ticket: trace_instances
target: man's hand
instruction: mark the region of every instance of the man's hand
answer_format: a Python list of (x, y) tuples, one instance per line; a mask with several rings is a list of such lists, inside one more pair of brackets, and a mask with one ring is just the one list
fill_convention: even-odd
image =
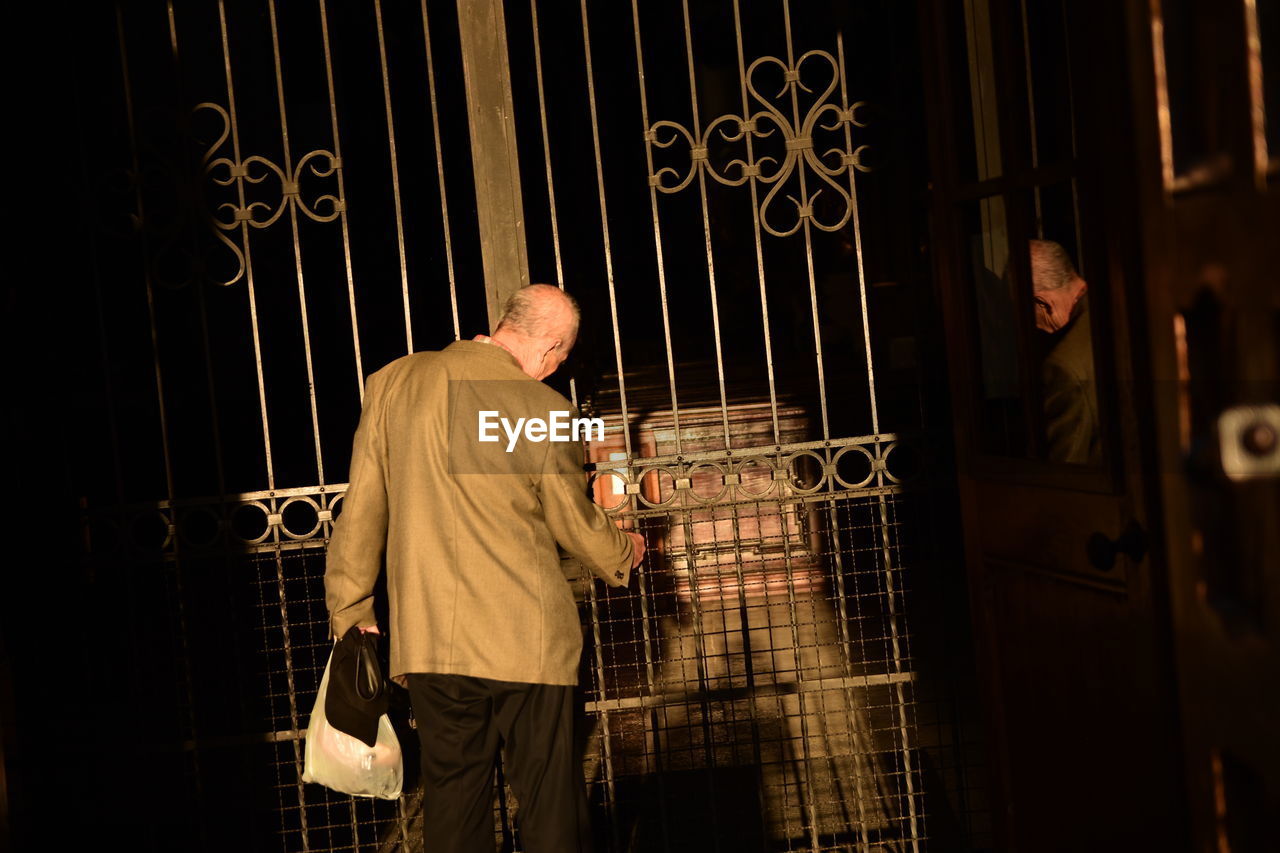
[(371, 626), (358, 626), (360, 631), (363, 633), (370, 633), (380, 635), (380, 629), (375, 625)]
[(646, 550), (645, 538), (641, 534), (631, 531), (623, 531), (627, 536), (631, 538), (633, 545), (633, 553), (631, 567), (633, 569), (637, 568), (642, 561)]

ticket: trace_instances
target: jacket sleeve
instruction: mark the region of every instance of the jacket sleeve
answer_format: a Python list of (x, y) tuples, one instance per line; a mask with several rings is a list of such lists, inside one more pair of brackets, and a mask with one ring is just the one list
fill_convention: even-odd
[(382, 566), (387, 544), (388, 511), (385, 445), (381, 421), (385, 379), (376, 373), (369, 378), (362, 413), (354, 438), (348, 488), (342, 501), (342, 513), (336, 522), (328, 548), (324, 584), (332, 636), (341, 637), (352, 625), (375, 626), (373, 590)]
[(633, 549), (631, 541), (613, 522), (602, 509), (587, 497), (581, 444), (575, 441), (565, 442), (549, 441), (546, 465), (539, 484), (545, 520), (551, 533), (562, 548), (611, 586), (625, 586), (629, 581)]

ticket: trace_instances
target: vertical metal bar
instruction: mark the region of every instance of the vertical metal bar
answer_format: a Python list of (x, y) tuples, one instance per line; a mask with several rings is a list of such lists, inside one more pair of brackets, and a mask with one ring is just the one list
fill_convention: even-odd
[[(329, 105), (333, 151), (337, 163), (336, 174), (339, 198), (345, 200), (345, 193), (342, 158), (330, 42), (326, 0), (318, 0)], [(359, 396), (362, 403), (364, 394), (364, 379), (355, 295), (347, 213), (344, 202), (339, 211), (348, 297), (356, 375)]]
[[(703, 731), (704, 755), (708, 769), (708, 784), (711, 785), (711, 775), (716, 767), (712, 731), (712, 715), (708, 698), (710, 687), (706, 666), (707, 654), (703, 628), (703, 616), (701, 610), (697, 566), (697, 550), (694, 546), (695, 541), (692, 511), (684, 511), (682, 515), (685, 536), (690, 593), (691, 625), (694, 637), (699, 694), (699, 705), (702, 715), (701, 723)], [(713, 828), (718, 827), (718, 818), (715, 807), (714, 787), (710, 792), (711, 809), (710, 822)], [(719, 833), (712, 831), (713, 850), (720, 850)], [(688, 468), (681, 468), (682, 476), (688, 473)]]
[[(196, 291), (200, 318), (201, 340), (211, 417), (210, 424), (213, 439), (217, 488), (219, 497), (226, 495), (224, 464), (224, 455), (216, 397), (216, 393), (205, 291), (205, 281), (193, 281), (190, 286)], [(171, 54), (180, 92), (185, 96), (174, 6), (173, 0), (168, 0), (166, 6), (169, 30)], [(193, 254), (196, 249), (194, 234), (192, 240)], [(187, 103), (183, 97), (183, 107)]]
[[(275, 482), (262, 355), (256, 303), (255, 283), (249, 237), (249, 227), (246, 220), (242, 220), (240, 225), (245, 263), (246, 286), (248, 298), (262, 428), (268, 489), (274, 490)], [(221, 42), (228, 99), (228, 119), (233, 149), (233, 159), (238, 168), (242, 162), (238, 131), (233, 80), (229, 48), (229, 40), (225, 9), (225, 0), (219, 0), (218, 5)], [(247, 209), (243, 178), (236, 177), (238, 208), (243, 211)]]
[(623, 369), (612, 254), (610, 244), (606, 197), (603, 175), (599, 129), (591, 54), (589, 27), (586, 0), (580, 0), (580, 14), (583, 32), (585, 65), (587, 78), (592, 135), (606, 271), (619, 390), (620, 404), (625, 449), (629, 460), (633, 457), (630, 430), (630, 423), (626, 397), (625, 378)]
[(134, 202), (137, 213), (138, 231), (142, 257), (142, 269), (149, 322), (154, 381), (156, 390), (161, 448), (165, 475), (166, 496), (170, 502), (175, 498), (166, 406), (155, 310), (154, 290), (148, 253), (147, 222), (142, 190), (136, 126), (132, 96), (132, 85), (129, 70), (122, 9), (118, 2), (116, 8), (118, 45), (120, 52), (124, 98), (129, 133), (131, 166), (131, 181), (134, 191)]
[[(280, 617), (291, 728), (296, 731), (300, 729), (300, 717), (295, 679), (295, 669), (292, 654), (290, 627), (288, 616), (283, 557), (281, 550), (277, 547), (273, 551), (276, 570), (277, 593), (279, 598)], [(294, 755), (296, 791), (300, 810), (303, 845), (305, 851), (309, 850), (308, 826), (306, 815), (306, 795), (305, 786), (302, 780), (303, 760), (303, 742), (295, 737), (290, 740)], [(276, 499), (271, 499), (271, 509), (274, 514), (279, 511)]]
[(411, 354), (414, 350), (411, 313), (408, 289), (407, 265), (400, 190), (394, 121), (382, 15), (381, 0), (374, 0), (380, 64), (381, 68), (393, 195), (403, 305), (405, 324), (405, 332), (407, 352)]
[[(148, 316), (164, 470), (175, 558), (173, 572), (176, 607), (178, 643), (183, 685), (187, 706), (189, 735), (196, 742), (195, 698), (187, 636), (186, 610), (179, 558), (180, 543), (176, 534), (176, 511), (172, 509), (175, 496), (171, 452), (168, 436), (168, 423), (151, 266), (147, 233), (148, 224), (144, 202), (137, 126), (122, 7), (118, 2), (115, 10), (124, 102), (128, 129), (131, 171)], [(196, 793), (199, 802), (203, 800), (203, 779), (200, 770), (199, 749), (192, 749)], [(198, 822), (205, 824), (202, 808)]]
[[(296, 195), (292, 200), (286, 196), (284, 203), (288, 206), (292, 237), (295, 275), (299, 301), (299, 316), (301, 325), (317, 473), (317, 483), (323, 487), (325, 482), (315, 385), (315, 381), (304, 277), (302, 267), (302, 252), (298, 228)], [(281, 136), (284, 171), (289, 180), (296, 182), (300, 176), (294, 175), (289, 140), (275, 0), (268, 0), (268, 8)]]
[[(551, 149), (544, 87), (539, 26), (537, 12), (537, 0), (530, 0), (531, 25), (541, 132), (542, 138), (550, 220), (557, 285), (561, 290), (565, 290), (558, 222), (558, 218), (551, 159)], [(571, 376), (569, 380), (570, 398), (576, 411), (579, 405), (575, 378)]]
[[(642, 563), (637, 569), (638, 589), (640, 598), (642, 637), (644, 648), (647, 695), (652, 696), (657, 692), (656, 670), (653, 655), (653, 644), (647, 575)], [(664, 848), (669, 848), (665, 776), (661, 753), (661, 745), (658, 740), (660, 730), (658, 708), (654, 707), (648, 711), (649, 720), (647, 724), (653, 736), (653, 756), (659, 793), (659, 806)]]
[[(887, 500), (886, 496), (882, 494), (877, 496), (880, 521), (881, 547), (884, 564), (883, 574), (886, 586), (886, 602), (890, 632), (894, 673), (901, 673), (906, 671), (902, 665), (903, 657), (897, 612), (897, 594), (893, 577), (893, 560), (891, 552)], [(910, 727), (906, 710), (907, 701), (905, 687), (899, 679), (894, 684), (904, 775), (909, 820), (912, 836), (912, 850), (919, 852), (919, 816), (917, 812), (912, 764)]]
[[(707, 199), (705, 169), (695, 164), (699, 189), (704, 241), (707, 260), (708, 282), (711, 308), (716, 364), (725, 448), (732, 448), (725, 388), (724, 367), (714, 261)], [(698, 109), (691, 29), (688, 6), (688, 0), (682, 0), (683, 20), (694, 138), (703, 142)]]
[(455, 340), (460, 339), (461, 334), (457, 300), (456, 284), (443, 162), (443, 151), (440, 134), (433, 54), (430, 36), (428, 11), (426, 0), (421, 0), (421, 14), (423, 25), (423, 39), (426, 53), (430, 108), (433, 136), (436, 153), (437, 175), (442, 217), (442, 228), (450, 295), (450, 303), (455, 336)]
[(1163, 24), (1161, 0), (1148, 0), (1152, 50), (1153, 68), (1155, 79), (1154, 89), (1161, 161), (1162, 188), (1166, 196), (1171, 195), (1175, 180), (1173, 147)]
[[(848, 624), (848, 601), (845, 582), (841, 540), (839, 533), (839, 517), (837, 499), (827, 501), (837, 597), (836, 616), (840, 639), (842, 660), (845, 677), (851, 676), (853, 672), (851, 649), (852, 640)], [(858, 832), (863, 849), (870, 850), (870, 842), (867, 830), (867, 818), (862, 797), (861, 778), (868, 767), (870, 756), (870, 747), (866, 758), (857, 752), (859, 745), (858, 728), (861, 723), (861, 717), (858, 713), (858, 704), (853, 694), (853, 688), (847, 685), (842, 689), (846, 711), (846, 723), (849, 728), (851, 746), (854, 750), (855, 785), (854, 796), (859, 823)], [(877, 783), (872, 770), (872, 785)], [(840, 37), (837, 33), (838, 45)]]
[[(253, 272), (247, 221), (242, 220), (241, 226), (252, 332), (267, 466), (268, 488), (274, 490), (275, 482), (271, 453), (265, 389)], [(225, 0), (218, 0), (219, 22), (228, 99), (228, 120), (230, 125), (234, 160), (238, 167), (242, 162), (239, 141), (225, 4)], [(284, 594), (283, 571), (279, 549), (275, 553), (282, 622), (285, 640), (286, 664), (292, 728), (298, 729), (296, 698), (288, 636)], [(301, 837), (304, 851), (310, 850), (305, 793), (300, 771), (302, 760), (299, 743), (292, 741), (296, 769), (296, 793), (299, 805)], [(237, 178), (236, 183), (240, 210), (246, 209), (243, 178)], [(271, 502), (271, 510), (274, 514), (278, 508), (274, 498)]]
[[(756, 685), (750, 625), (750, 615), (747, 603), (745, 578), (743, 566), (742, 541), (738, 503), (731, 504), (735, 575), (738, 591), (738, 610), (743, 647), (745, 685), (751, 697), (747, 703), (752, 741), (752, 755), (757, 787), (757, 805), (762, 816), (767, 814), (760, 727), (754, 696)], [(761, 832), (761, 851), (768, 851), (767, 833)], [(759, 516), (759, 503), (754, 507)], [(768, 610), (766, 606), (765, 610), (767, 626)], [(762, 818), (761, 825), (768, 822)]]
[[(1032, 70), (1031, 50), (1029, 40), (1029, 25), (1027, 13), (1026, 0), (1019, 0), (1019, 12), (1023, 50), (1024, 72), (1028, 113), (1026, 130), (1030, 143), (1031, 165), (1034, 170), (1039, 164), (1038, 149), (1038, 135), (1035, 115), (1034, 80)], [(1038, 238), (1043, 239), (1043, 206), (1041, 186), (1037, 184), (1031, 187), (1035, 221), (1035, 233)]]
[[(874, 367), (871, 342), (867, 290), (864, 268), (864, 256), (855, 178), (855, 167), (851, 164), (846, 167), (849, 181), (852, 224), (855, 242), (856, 267), (863, 332), (863, 338), (867, 369), (869, 401), (873, 433), (880, 433)], [(837, 45), (842, 107), (849, 105), (842, 34), (837, 32)], [(846, 150), (852, 150), (852, 141), (849, 123), (844, 123)], [(879, 459), (880, 445), (877, 439), (876, 454)]]
[(458, 0), (458, 21), (464, 77), (482, 259), (491, 329), (495, 328), (501, 309), (510, 295), (529, 282), (523, 208), (503, 5), (502, 0)]
[[(803, 504), (788, 504), (779, 502), (776, 506), (779, 514), (780, 534), (786, 570), (788, 615), (792, 638), (792, 652), (796, 683), (804, 681), (804, 668), (800, 653), (801, 642), (798, 630), (798, 615), (795, 586), (793, 557), (790, 544), (791, 527), (788, 523), (787, 510), (797, 512), (803, 510)], [(813, 853), (818, 853), (820, 848), (815, 805), (816, 795), (808, 747), (809, 741), (808, 715), (805, 690), (801, 690), (796, 693), (801, 731), (801, 756), (798, 764), (802, 766), (803, 780), (796, 778), (801, 792), (800, 801), (802, 814), (807, 814), (807, 824), (810, 846)], [(769, 589), (766, 584), (766, 601)], [(772, 624), (769, 632), (772, 638)]]
[[(1260, 192), (1266, 192), (1270, 153), (1266, 137), (1266, 126), (1267, 120), (1264, 97), (1264, 74), (1256, 0), (1244, 0), (1245, 38), (1247, 54), (1247, 71), (1249, 92), (1251, 137), (1255, 184), (1256, 189)], [(1280, 121), (1280, 117), (1272, 116), (1271, 121)], [(1280, 85), (1274, 80), (1271, 85)], [(1272, 74), (1278, 74), (1273, 68)]]
[(603, 644), (600, 632), (600, 622), (597, 590), (594, 581), (588, 579), (588, 593), (597, 678), (597, 698), (601, 705), (600, 716), (602, 747), (605, 771), (606, 808), (613, 837), (613, 850), (621, 851), (617, 820), (617, 806), (609, 713), (603, 706), (606, 696), (605, 667), (603, 655)]
[[(781, 445), (774, 366), (764, 267), (757, 185), (757, 176), (751, 175), (748, 179), (751, 201), (757, 276), (762, 316), (763, 340), (765, 352), (773, 435), (775, 447)], [(733, 0), (735, 35), (743, 119), (750, 120), (748, 96), (739, 0)], [(754, 164), (752, 134), (744, 131), (747, 159), (747, 163)]]
[[(822, 434), (823, 440), (830, 439), (822, 343), (817, 303), (816, 284), (813, 261), (812, 238), (810, 218), (806, 216), (801, 218), (804, 237), (807, 279), (809, 287), (812, 324), (814, 336), (815, 356), (819, 395)], [(784, 23), (788, 69), (796, 71), (791, 27), (790, 0), (783, 0)], [(801, 126), (797, 89), (799, 84), (797, 80), (787, 84), (791, 101), (794, 127), (798, 133)], [(801, 203), (807, 205), (810, 201), (807, 191), (804, 168), (798, 168)]]
[[(675, 448), (677, 454), (682, 453), (682, 432), (679, 419), (679, 408), (666, 286), (665, 263), (662, 247), (662, 240), (656, 188), (650, 183), (649, 190), (655, 247), (656, 265), (667, 367)], [(631, 3), (639, 91), (645, 144), (645, 152), (648, 174), (654, 175), (652, 148), (648, 110), (638, 7), (636, 0)]]

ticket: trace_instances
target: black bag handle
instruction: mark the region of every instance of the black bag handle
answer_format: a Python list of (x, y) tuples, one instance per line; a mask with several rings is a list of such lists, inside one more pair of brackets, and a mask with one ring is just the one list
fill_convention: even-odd
[(384, 685), (380, 668), (376, 653), (376, 636), (361, 631), (358, 650), (355, 657), (356, 675), (355, 682), (357, 693), (360, 699), (367, 702), (376, 701), (383, 693)]

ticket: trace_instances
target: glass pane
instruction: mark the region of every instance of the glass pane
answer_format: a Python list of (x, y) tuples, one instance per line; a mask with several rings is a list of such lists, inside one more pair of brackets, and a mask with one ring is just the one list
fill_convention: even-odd
[(1160, 7), (1163, 25), (1166, 80), (1175, 174), (1203, 181), (1219, 176), (1229, 168), (1227, 150), (1230, 93), (1232, 89), (1229, 63), (1223, 62), (1217, 47), (1224, 44), (1239, 44), (1240, 35), (1227, 30), (1231, 17), (1222, 13), (1230, 6), (1187, 0), (1164, 0)]
[(967, 203), (963, 208), (970, 265), (977, 342), (979, 349), (979, 368), (976, 392), (978, 443), (984, 453), (1007, 456), (1021, 456), (1026, 454), (1026, 434), (1023, 403), (1020, 394), (1020, 358), (1015, 321), (1016, 311), (1008, 275), (1009, 241), (1004, 200), (998, 196)]
[(956, 131), (958, 167), (962, 180), (978, 181), (999, 177), (1002, 173), (997, 111), (996, 76), (989, 0), (963, 0), (962, 7), (963, 16), (951, 30), (965, 33), (963, 49), (952, 51), (956, 61), (951, 74), (955, 87)]
[[(992, 197), (967, 204), (962, 208), (970, 263), (979, 370), (975, 387), (979, 446), (985, 454), (1043, 460), (1063, 464), (1096, 466), (1102, 462), (1102, 448), (1094, 365), (1093, 323), (1090, 315), (1089, 286), (1080, 261), (1082, 247), (1074, 182), (1069, 181), (1025, 190), (1014, 207), (1007, 207), (1003, 197)], [(1012, 233), (1028, 235), (1015, 244), (1010, 241), (1010, 211), (1025, 211), (1028, 221)], [(1027, 289), (1025, 299), (1015, 299), (1014, 281)], [(1031, 392), (1037, 396), (1032, 402), (1024, 397)]]
[(1033, 166), (1048, 166), (1074, 157), (1074, 145), (1071, 106), (1071, 71), (1069, 63), (1066, 10), (1061, 0), (1046, 2), (1022, 0), (1024, 43), (1028, 82), (1028, 103), (1031, 127), (1032, 160)]
[(1027, 250), (1035, 323), (1033, 362), (1039, 375), (1037, 408), (1043, 458), (1052, 462), (1095, 466), (1101, 463), (1101, 437), (1094, 365), (1093, 325), (1089, 308), (1089, 287), (1081, 260), (1081, 243), (1073, 181), (1032, 189), (1036, 221)]

